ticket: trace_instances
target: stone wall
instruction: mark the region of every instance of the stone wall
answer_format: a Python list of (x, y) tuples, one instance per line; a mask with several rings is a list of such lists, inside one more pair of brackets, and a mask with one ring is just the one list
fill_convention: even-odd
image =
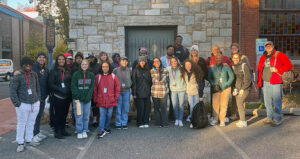
[(194, 44), (199, 44), (201, 56), (207, 56), (214, 44), (220, 46), (225, 53), (229, 54), (229, 49), (232, 39), (232, 0), (69, 0), (70, 8), (70, 40), (68, 44), (69, 49), (82, 52), (86, 54), (89, 52), (99, 53), (101, 51), (105, 51), (109, 53), (118, 52), (125, 56), (125, 31), (124, 27), (129, 26), (161, 26), (176, 25), (178, 33), (184, 37), (183, 45), (189, 47)]

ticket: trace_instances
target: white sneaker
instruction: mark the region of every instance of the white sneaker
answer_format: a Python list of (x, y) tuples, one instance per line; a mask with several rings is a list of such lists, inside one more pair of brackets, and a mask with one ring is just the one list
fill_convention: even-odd
[(43, 140), (47, 138), (47, 136), (41, 133), (40, 133), (36, 135), (38, 136), (38, 137)]
[(174, 125), (177, 126), (179, 125), (179, 120), (176, 120)]
[(240, 128), (247, 127), (247, 121), (241, 121), (241, 120), (237, 122), (236, 125), (236, 126)]
[(193, 128), (193, 126), (194, 125), (190, 124), (190, 128)]
[(78, 139), (82, 139), (83, 138), (83, 134), (82, 133), (78, 133), (77, 136)]
[(149, 125), (147, 124), (143, 126), (145, 127), (143, 128), (149, 128)]
[(17, 152), (21, 152), (24, 151), (24, 144), (20, 144), (19, 146), (18, 144), (17, 151)]
[(225, 123), (226, 122), (220, 121), (220, 125), (221, 127), (225, 127), (226, 126)]
[(186, 120), (186, 122), (191, 122), (190, 119), (190, 118), (189, 116)]
[(139, 128), (145, 128), (144, 125), (140, 125)]
[(229, 122), (229, 118), (227, 117), (225, 117), (225, 119), (226, 121), (224, 122), (228, 123)]
[(34, 147), (40, 145), (40, 143), (33, 140), (29, 143), (29, 145)]
[(43, 140), (37, 135), (36, 135), (31, 139), (35, 142), (41, 142)]
[(182, 120), (179, 120), (178, 123), (179, 127), (183, 127), (183, 125)]
[(87, 132), (83, 132), (82, 136), (83, 138), (87, 138), (88, 137)]
[(210, 121), (210, 125), (213, 126), (215, 125), (217, 121), (213, 119)]

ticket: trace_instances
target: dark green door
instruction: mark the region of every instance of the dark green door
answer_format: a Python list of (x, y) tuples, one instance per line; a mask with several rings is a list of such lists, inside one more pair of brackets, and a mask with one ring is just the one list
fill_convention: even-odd
[(169, 45), (173, 45), (174, 43), (177, 31), (177, 26), (171, 26), (165, 27), (159, 26), (156, 26), (152, 27), (125, 27), (126, 35), (125, 33), (126, 38), (125, 42), (126, 50), (125, 54), (129, 59), (131, 63), (138, 58), (139, 54), (138, 50), (141, 46), (148, 48), (150, 55), (151, 60), (155, 57), (160, 57), (165, 55), (166, 53), (166, 47)]

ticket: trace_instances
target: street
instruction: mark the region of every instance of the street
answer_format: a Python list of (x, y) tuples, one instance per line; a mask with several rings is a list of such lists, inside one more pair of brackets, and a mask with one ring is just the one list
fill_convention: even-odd
[(9, 96), (9, 81), (7, 82), (2, 79), (0, 79), (0, 100), (3, 99), (10, 97)]
[[(112, 158), (178, 158), (224, 158), (233, 159), (237, 158), (246, 159), (250, 158), (259, 159), (281, 159), (285, 158), (294, 159), (300, 159), (299, 145), (300, 141), (300, 117), (290, 116), (285, 116), (283, 124), (281, 126), (274, 128), (262, 123), (263, 118), (249, 118), (249, 127), (241, 129), (235, 127), (235, 122), (224, 128), (216, 126), (198, 130), (188, 128), (188, 124), (183, 128), (176, 127), (172, 125), (168, 128), (160, 128), (153, 126), (147, 129), (141, 129), (136, 127), (134, 121), (130, 123), (128, 130), (120, 130), (112, 129), (112, 133), (101, 139), (97, 139), (96, 135), (98, 131), (91, 129), (88, 139), (84, 139), (78, 140), (75, 134), (65, 139), (60, 140), (53, 138), (53, 134), (48, 125), (42, 126), (42, 132), (50, 136), (37, 147), (32, 147), (28, 146), (25, 152), (17, 153), (16, 150), (17, 144), (15, 141), (15, 130), (0, 136), (0, 153), (2, 159), (8, 159), (17, 158), (28, 159), (39, 158), (44, 159), (48, 158), (57, 159), (80, 159), (99, 158), (103, 159)], [(74, 128), (69, 128), (68, 131), (74, 132)]]

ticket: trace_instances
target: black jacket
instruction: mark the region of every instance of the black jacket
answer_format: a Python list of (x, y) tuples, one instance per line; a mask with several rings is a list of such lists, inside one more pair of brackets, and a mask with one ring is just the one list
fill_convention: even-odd
[(48, 85), (49, 90), (51, 95), (57, 95), (60, 97), (67, 98), (71, 98), (71, 74), (70, 70), (66, 70), (64, 74), (64, 77), (63, 82), (65, 86), (66, 87), (62, 88), (62, 74), (60, 70), (55, 68), (51, 70), (49, 74)]
[(93, 73), (94, 73), (95, 76), (98, 74), (101, 68), (100, 64), (99, 64), (96, 62), (91, 62), (89, 68), (89, 70)]
[(183, 63), (189, 56), (190, 55), (188, 49), (181, 45), (180, 47), (176, 48), (176, 47), (175, 45), (174, 55), (179, 59), (180, 63)]
[(72, 76), (74, 72), (75, 73), (78, 69), (79, 71), (80, 65), (81, 64), (79, 64), (75, 62), (74, 62), (71, 67), (71, 74)]
[(40, 67), (40, 66), (37, 62), (33, 64), (32, 69), (33, 71), (37, 73), (39, 81), (41, 96), (41, 100), (45, 100), (47, 97), (49, 93), (48, 88), (48, 81), (49, 71), (46, 66)]
[(138, 68), (134, 70), (132, 76), (132, 83), (133, 81), (132, 88), (132, 95), (137, 97), (138, 98), (147, 98), (151, 96), (151, 90), (152, 80), (150, 72), (150, 70), (142, 69), (143, 68)]
[[(153, 66), (153, 61), (149, 59), (147, 59), (147, 63), (149, 70), (151, 70)], [(132, 71), (136, 69), (136, 67), (138, 64), (139, 60), (138, 59), (134, 61), (132, 65)]]

